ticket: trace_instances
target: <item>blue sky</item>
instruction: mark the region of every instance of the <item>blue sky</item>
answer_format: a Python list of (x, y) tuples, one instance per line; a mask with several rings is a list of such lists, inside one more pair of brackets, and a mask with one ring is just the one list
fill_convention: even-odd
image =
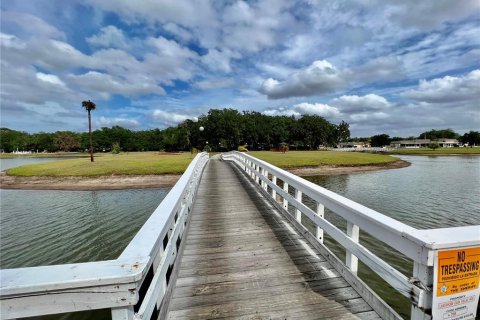
[(272, 115), (319, 114), (335, 124), (343, 120), (351, 124), (352, 136), (368, 136), (381, 133), (404, 136), (416, 135), (431, 128), (452, 128), (460, 133), (480, 129), (480, 4), (479, 0), (367, 1), (289, 1), (285, 0), (233, 1), (154, 0), (136, 1), (123, 0), (45, 1), (14, 0), (1, 2), (1, 126), (30, 132), (66, 130), (85, 131), (87, 127), (86, 113), (81, 107), (81, 100), (92, 99), (98, 108), (93, 115), (93, 128), (118, 125), (136, 130), (169, 127), (189, 118), (194, 119), (212, 108), (231, 108), (257, 111)]

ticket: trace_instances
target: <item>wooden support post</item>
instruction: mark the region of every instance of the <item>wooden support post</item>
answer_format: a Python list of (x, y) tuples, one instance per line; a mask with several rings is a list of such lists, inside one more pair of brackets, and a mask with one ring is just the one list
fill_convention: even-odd
[(255, 177), (255, 181), (258, 185), (259, 183), (259, 176), (257, 176), (261, 173), (258, 172), (260, 167), (258, 166), (260, 165), (255, 164), (255, 171), (254, 173)]
[(134, 311), (133, 306), (125, 306), (127, 307), (112, 308), (111, 310), (111, 314), (112, 320), (132, 320), (134, 316)]
[[(417, 262), (414, 262), (413, 275), (413, 279), (417, 279), (426, 287), (433, 287), (433, 267), (429, 267), (421, 264)], [(428, 314), (424, 311), (428, 309), (432, 309), (432, 294), (433, 293), (429, 292), (427, 297), (424, 297), (424, 302), (428, 300), (428, 305), (421, 307), (412, 304), (411, 315), (411, 320), (430, 320), (432, 316)]]
[[(273, 187), (272, 189), (272, 197), (276, 203), (276, 191)], [(277, 185), (277, 177), (273, 175), (272, 176), (272, 183), (275, 185)]]
[[(347, 249), (346, 254), (346, 263), (347, 267), (351, 270), (352, 273), (356, 274), (358, 270), (358, 258), (350, 252)], [(356, 225), (352, 223), (347, 221), (347, 235), (354, 241), (358, 243), (359, 241), (359, 227)]]
[[(317, 226), (316, 229), (315, 235), (317, 239), (318, 239), (320, 243), (323, 243), (323, 239), (324, 237), (323, 233), (323, 229)], [(319, 217), (324, 218), (324, 206), (321, 204), (317, 202), (316, 208), (316, 212)]]
[[(297, 189), (295, 189), (295, 199), (301, 203), (302, 203), (302, 195), (303, 195), (301, 191)], [(302, 216), (302, 214), (300, 210), (296, 209), (295, 212), (295, 217), (297, 221), (301, 224)]]
[[(266, 184), (262, 179), (260, 182), (262, 189), (265, 189)], [(265, 169), (263, 168), (261, 168), (260, 173), (262, 176), (265, 176)]]
[[(287, 201), (284, 197), (283, 202), (283, 208), (288, 211), (288, 199)], [(284, 181), (283, 190), (287, 193), (288, 193), (288, 189), (290, 188), (288, 188), (289, 184)]]

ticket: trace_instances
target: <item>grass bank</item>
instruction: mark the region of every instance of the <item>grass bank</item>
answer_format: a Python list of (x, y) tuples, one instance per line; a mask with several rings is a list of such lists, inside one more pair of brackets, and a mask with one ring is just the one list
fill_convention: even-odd
[(326, 165), (331, 166), (361, 166), (385, 164), (394, 162), (400, 159), (387, 155), (353, 152), (321, 151), (290, 151), (286, 153), (263, 151), (255, 151), (253, 152), (249, 152), (249, 154), (279, 167), (284, 168), (309, 167)]
[(91, 163), (89, 157), (55, 161), (22, 166), (7, 170), (7, 175), (26, 176), (46, 176), (53, 177), (76, 176), (93, 177), (113, 175), (148, 175), (171, 174), (180, 174), (184, 172), (194, 156), (189, 153), (169, 153), (147, 152), (136, 152), (134, 153), (122, 153), (117, 155), (109, 154), (103, 154), (95, 157), (95, 162)]
[(91, 156), (87, 153), (75, 152), (57, 152), (55, 153), (38, 153), (22, 154), (4, 153), (0, 153), (0, 159), (26, 158), (81, 158), (85, 157), (88, 158)]
[(434, 150), (433, 149), (425, 148), (412, 149), (410, 148), (400, 148), (389, 152), (386, 154), (401, 155), (480, 155), (480, 147), (475, 147), (471, 148), (467, 147), (461, 148), (438, 148)]

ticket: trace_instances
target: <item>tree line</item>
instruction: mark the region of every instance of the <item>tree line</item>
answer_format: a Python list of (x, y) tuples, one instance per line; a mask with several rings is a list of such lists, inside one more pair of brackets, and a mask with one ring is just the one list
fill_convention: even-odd
[[(317, 115), (304, 115), (298, 118), (286, 116), (271, 116), (252, 111), (239, 112), (233, 109), (210, 109), (208, 113), (199, 117), (198, 121), (186, 120), (178, 125), (162, 130), (158, 129), (134, 131), (119, 126), (105, 127), (93, 131), (93, 147), (96, 152), (111, 151), (113, 146), (118, 147), (123, 151), (188, 151), (194, 148), (201, 150), (206, 149), (217, 151), (223, 151), (236, 149), (240, 146), (244, 146), (251, 150), (267, 150), (284, 145), (303, 150), (308, 149), (316, 149), (320, 146), (336, 146), (339, 142), (346, 141), (350, 138), (349, 124), (345, 122), (334, 124)], [(71, 151), (86, 151), (90, 148), (88, 132), (81, 133), (69, 131), (58, 131), (53, 133), (41, 132), (32, 134), (1, 127), (0, 132), (0, 148), (3, 152), (22, 151), (42, 152)]]
[(480, 146), (480, 132), (476, 131), (470, 131), (462, 135), (449, 128), (450, 129), (445, 129), (437, 130), (433, 129), (428, 131), (423, 132), (418, 136), (414, 136), (406, 138), (398, 137), (391, 137), (386, 134), (375, 135), (366, 139), (362, 141), (368, 141), (374, 147), (380, 147), (388, 145), (392, 142), (401, 140), (424, 139), (429, 139), (433, 142), (437, 141), (441, 139), (456, 139), (462, 144), (467, 144), (470, 146)]

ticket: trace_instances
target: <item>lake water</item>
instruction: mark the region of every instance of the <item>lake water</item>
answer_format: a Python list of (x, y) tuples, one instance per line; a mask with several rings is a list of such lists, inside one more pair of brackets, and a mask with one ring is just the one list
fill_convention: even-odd
[[(310, 181), (411, 226), (420, 229), (427, 229), (474, 225), (480, 225), (480, 156), (401, 156), (402, 159), (412, 163), (409, 167), (398, 169), (377, 171), (347, 175), (306, 177)], [(360, 263), (359, 274), (377, 293), (405, 318), (409, 318), (410, 312), (410, 302), (391, 288), (379, 277), (372, 272), (367, 267)], [(392, 265), (408, 277), (412, 276), (413, 264), (409, 259), (366, 234), (361, 231), (360, 242), (365, 246)], [(345, 252), (331, 237), (325, 236), (325, 242), (341, 259), (345, 260)], [(326, 217), (342, 229), (346, 230), (346, 223), (344, 219), (326, 210)]]
[[(1, 268), (115, 259), (166, 195), (169, 189), (145, 189), (141, 190), (100, 191), (54, 191), (0, 190), (0, 238)], [(480, 223), (480, 156), (448, 156), (444, 157), (402, 156), (403, 159), (412, 163), (411, 167), (346, 175), (310, 177), (308, 179), (324, 187), (407, 224), (421, 229), (472, 225)], [(411, 305), (405, 298), (395, 293), (378, 277), (374, 275), (364, 266), (360, 265), (359, 275), (404, 317), (408, 317)], [(361, 233), (361, 243), (410, 277), (413, 263), (401, 255), (377, 243), (365, 233)], [(6, 159), (1, 161), (2, 167), (21, 165), (17, 161), (49, 161), (53, 159)], [(345, 253), (327, 236), (325, 241), (342, 259)], [(340, 227), (345, 229), (345, 222), (327, 210), (326, 215)]]

